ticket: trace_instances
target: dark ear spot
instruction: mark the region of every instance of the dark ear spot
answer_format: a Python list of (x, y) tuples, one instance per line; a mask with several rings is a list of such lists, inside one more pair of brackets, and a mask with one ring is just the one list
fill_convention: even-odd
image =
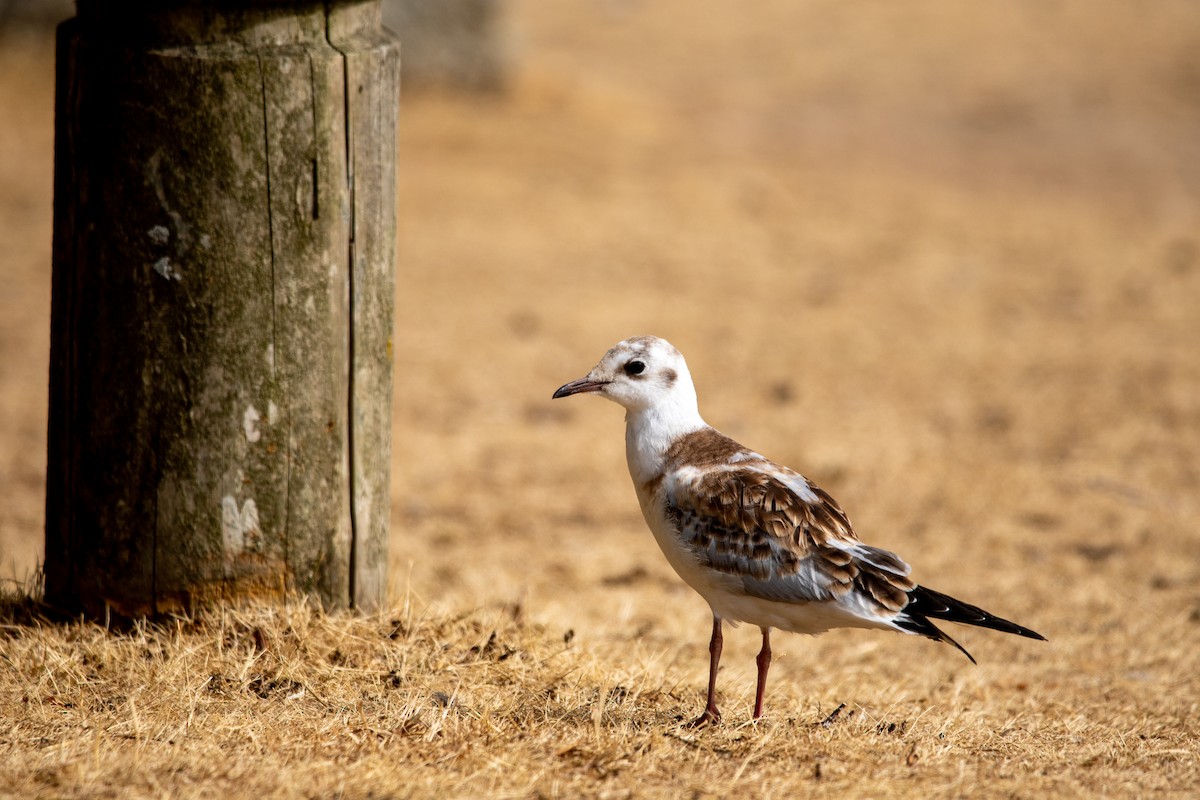
[(668, 388), (673, 386), (679, 376), (675, 370), (668, 368), (663, 371), (663, 377), (665, 384)]

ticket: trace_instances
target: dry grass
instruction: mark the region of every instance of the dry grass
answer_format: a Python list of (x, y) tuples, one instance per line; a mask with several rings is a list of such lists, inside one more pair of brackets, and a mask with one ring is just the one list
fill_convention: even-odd
[(1195, 771), (1197, 724), (1178, 715), (1169, 696), (1143, 704), (1147, 675), (1116, 675), (1081, 698), (1072, 673), (1045, 655), (1016, 655), (999, 666), (968, 672), (949, 661), (915, 675), (873, 647), (839, 646), (840, 665), (808, 664), (816, 697), (845, 697), (846, 709), (800, 696), (783, 668), (775, 696), (775, 713), (756, 725), (745, 720), (746, 685), (729, 685), (726, 694), (732, 725), (698, 732), (680, 724), (702, 701), (689, 661), (701, 648), (635, 639), (582, 643), (569, 632), (526, 621), (519, 607), (479, 608), (451, 616), (420, 615), (409, 605), (377, 618), (330, 617), (299, 604), (283, 609), (226, 610), (117, 632), (87, 623), (53, 624), (27, 620), (5, 625), (0, 792), (19, 797), (253, 796), (258, 797), (515, 796), (787, 796), (799, 791), (829, 796), (948, 795), (995, 796), (1186, 793)]
[[(116, 634), (92, 625), (40, 623), (12, 604), (0, 652), (0, 794), (27, 796), (727, 796), (1195, 796), (1200, 790), (1200, 357), (1200, 113), (1200, 5), (1164, 0), (1149, 10), (1113, 0), (870, 3), (778, 0), (697, 8), (684, 0), (560, 4), (517, 2), (524, 65), (509, 97), (487, 100), (412, 95), (402, 113), (393, 577), (397, 610), (374, 619), (327, 617), (308, 608), (230, 610)], [(679, 727), (702, 703), (708, 621), (703, 603), (678, 583), (644, 531), (624, 469), (618, 409), (588, 400), (550, 403), (552, 389), (584, 372), (612, 341), (641, 332), (667, 336), (689, 357), (708, 419), (761, 452), (805, 471), (843, 502), (864, 538), (908, 557), (921, 581), (1045, 632), (1049, 645), (969, 629), (955, 632), (982, 664), (916, 638), (840, 631), (815, 639), (779, 636), (765, 722), (749, 724), (755, 632), (729, 633), (720, 683), (727, 726), (698, 732)], [(31, 44), (0, 48), (0, 222), (0, 563), (19, 578), (32, 570), (41, 530), (49, 244), (49, 59)]]

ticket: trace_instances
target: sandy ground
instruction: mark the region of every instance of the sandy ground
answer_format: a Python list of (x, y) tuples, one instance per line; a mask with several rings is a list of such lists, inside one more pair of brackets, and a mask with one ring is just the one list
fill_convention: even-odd
[[(1192, 2), (1018, 1), (999, 4), (784, 2), (692, 4), (683, 0), (538, 3), (512, 4), (516, 75), (504, 97), (408, 96), (402, 107), (392, 566), (394, 595), (439, 610), (519, 603), (524, 616), (574, 635), (614, 669), (666, 670), (699, 701), (708, 626), (705, 604), (678, 583), (645, 530), (625, 471), (620, 409), (588, 397), (550, 402), (553, 388), (586, 372), (612, 342), (644, 332), (668, 337), (689, 358), (707, 420), (750, 446), (805, 473), (840, 500), (863, 539), (906, 556), (919, 580), (1042, 631), (1049, 646), (978, 631), (957, 631), (983, 665), (972, 671), (951, 651), (915, 639), (842, 631), (817, 639), (778, 636), (771, 702), (800, 717), (884, 695), (954, 702), (945, 685), (999, 685), (1025, 736), (1068, 729), (1075, 740), (1052, 789), (1176, 790), (1196, 756), (1194, 712), (1200, 701), (1200, 372), (1200, 9)], [(0, 575), (26, 576), (40, 553), (49, 297), (52, 57), (36, 40), (3, 41), (0, 63)], [(745, 630), (728, 636), (722, 680), (744, 718), (758, 636)], [(1136, 742), (1118, 754), (1097, 737), (1115, 727)], [(1092, 763), (1116, 770), (1089, 780), (1074, 773)]]
[[(587, 370), (611, 342), (646, 331), (669, 337), (689, 358), (708, 420), (731, 435), (805, 472), (840, 498), (865, 538), (910, 555), (923, 579), (1036, 619), (1047, 628), (1092, 624), (1078, 606), (1136, 617), (1133, 605), (1164, 603), (1185, 615), (1197, 599), (1184, 588), (1197, 577), (1195, 532), (1200, 424), (1200, 257), (1198, 231), (1200, 58), (1192, 50), (1190, 6), (1170, 6), (1175, 15), (1132, 20), (1120, 4), (1006, 4), (983, 13), (934, 2), (862, 13), (835, 3), (766, 3), (752, 19), (718, 5), (686, 19), (670, 4), (612, 3), (584, 22), (579, 7), (519, 16), (527, 63), (510, 98), (488, 104), (414, 96), (404, 110), (396, 461), (397, 571), (430, 601), (525, 595), (538, 610), (594, 608), (598, 623), (625, 612), (658, 626), (668, 597), (703, 635), (703, 606), (674, 585), (643, 529), (624, 470), (620, 411), (587, 399), (550, 404), (547, 391)], [(641, 574), (660, 601), (640, 602), (604, 580)]]

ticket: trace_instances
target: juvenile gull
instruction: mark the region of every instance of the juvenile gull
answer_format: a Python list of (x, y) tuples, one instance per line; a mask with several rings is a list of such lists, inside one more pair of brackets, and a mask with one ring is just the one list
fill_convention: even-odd
[(964, 623), (1043, 640), (1040, 634), (912, 581), (909, 565), (893, 553), (860, 542), (844, 512), (829, 495), (800, 474), (746, 448), (709, 426), (700, 416), (693, 382), (682, 354), (664, 339), (645, 336), (628, 339), (613, 346), (587, 375), (556, 390), (553, 399), (584, 393), (598, 394), (626, 408), (626, 449), (628, 466), (646, 522), (667, 559), (679, 576), (708, 602), (713, 614), (707, 706), (694, 725), (720, 722), (715, 694), (724, 620), (754, 624), (762, 631), (762, 647), (758, 655), (754, 719), (762, 717), (765, 683), (771, 659), (771, 628), (814, 635), (836, 627), (878, 628), (923, 636), (955, 646), (974, 663), (974, 658), (930, 619)]

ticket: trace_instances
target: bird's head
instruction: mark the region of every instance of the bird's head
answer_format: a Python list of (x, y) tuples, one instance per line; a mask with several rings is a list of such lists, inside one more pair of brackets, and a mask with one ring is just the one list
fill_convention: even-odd
[(665, 405), (682, 404), (695, 408), (695, 389), (685, 361), (681, 353), (666, 340), (651, 336), (641, 336), (624, 340), (613, 346), (587, 375), (580, 379), (567, 383), (554, 392), (553, 399), (584, 393), (595, 393), (615, 402), (633, 413)]

